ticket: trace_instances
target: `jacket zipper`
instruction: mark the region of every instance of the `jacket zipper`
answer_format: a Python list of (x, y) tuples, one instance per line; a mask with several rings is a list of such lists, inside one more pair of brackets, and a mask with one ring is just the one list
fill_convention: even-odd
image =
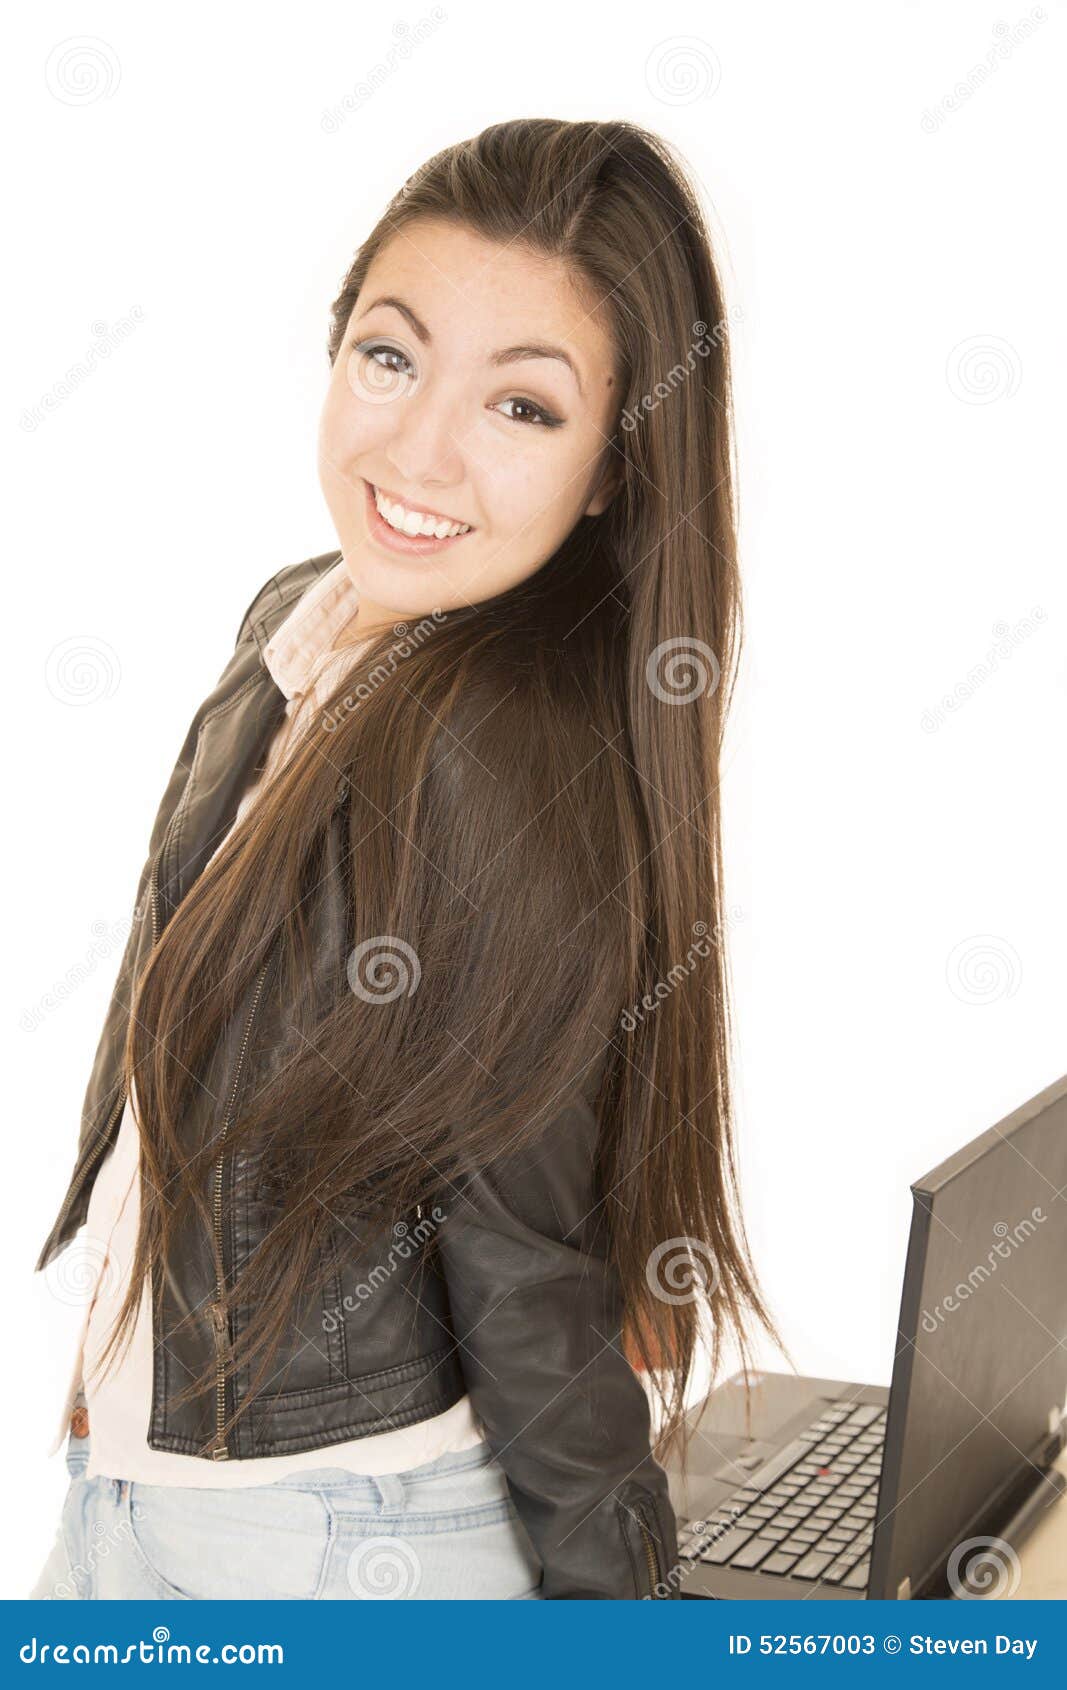
[[(210, 1306), (216, 1354), (216, 1442), (210, 1453), (213, 1460), (228, 1459), (230, 1454), (222, 1428), (225, 1420), (225, 1360), (229, 1345), (229, 1336), (223, 1261), (222, 1198), (224, 1149), (220, 1149), (214, 1169), (213, 1220), (216, 1251), (217, 1298)], [(221, 1138), (224, 1142), (231, 1121), (241, 1074), (253, 1023), (270, 958), (267, 956), (259, 971), (253, 1000), (249, 1010), (228, 1105), (221, 1129)]]
[(644, 1521), (638, 1514), (638, 1525), (642, 1536), (649, 1573), (649, 1596), (654, 1598), (658, 1576), (658, 1568), (653, 1537)]

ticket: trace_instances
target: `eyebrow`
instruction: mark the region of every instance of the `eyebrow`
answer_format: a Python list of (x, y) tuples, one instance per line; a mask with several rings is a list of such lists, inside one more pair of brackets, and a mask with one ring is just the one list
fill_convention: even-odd
[[(552, 359), (563, 363), (570, 371), (580, 391), (584, 395), (581, 379), (574, 361), (563, 347), (548, 342), (530, 342), (499, 350), (490, 355), (489, 362), (495, 366), (502, 366), (532, 358)], [(372, 302), (361, 315), (367, 314), (378, 307), (392, 307), (403, 315), (419, 340), (426, 345), (433, 343), (430, 332), (413, 311), (402, 299), (394, 296), (382, 296)]]

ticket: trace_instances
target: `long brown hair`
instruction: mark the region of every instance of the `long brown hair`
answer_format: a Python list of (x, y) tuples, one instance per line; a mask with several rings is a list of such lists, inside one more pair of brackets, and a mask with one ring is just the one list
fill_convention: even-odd
[[(261, 1390), (297, 1303), (328, 1272), (330, 1228), (374, 1193), (384, 1228), (459, 1169), (531, 1143), (560, 1107), (561, 1089), (595, 1076), (601, 1235), (624, 1295), (627, 1352), (657, 1393), (660, 1453), (682, 1443), (687, 1385), (705, 1345), (715, 1372), (724, 1335), (732, 1335), (747, 1371), (752, 1317), (778, 1339), (752, 1268), (739, 1209), (733, 1144), (719, 761), (741, 637), (727, 312), (698, 198), (668, 143), (628, 122), (503, 121), (431, 158), (399, 191), (356, 256), (333, 305), (328, 350), (332, 366), (370, 261), (396, 231), (422, 215), (451, 218), (489, 239), (560, 259), (612, 324), (622, 381), (617, 430), (606, 445), (623, 477), (604, 514), (583, 518), (536, 574), (488, 601), (437, 615), (429, 638), (408, 644), (398, 668), (388, 629), (359, 651), (322, 716), (183, 899), (147, 961), (130, 1017), (124, 1064), (135, 1080), (141, 1152), (141, 1213), (132, 1280), (105, 1353), (131, 1328), (145, 1279), (167, 1248), (185, 1203), (201, 1207), (215, 1147), (188, 1156), (181, 1110), (235, 1007), (271, 950), (293, 1037), (230, 1128), (228, 1149), (261, 1146), (273, 1223), (232, 1284), (232, 1299), (251, 1311), (229, 1365), (257, 1362), (250, 1395)], [(419, 958), (419, 989), (379, 1002), (340, 983), (335, 1003), (310, 1007), (305, 899), (322, 873), (321, 844), (342, 772), (349, 776), (350, 945), (395, 935)], [(178, 1400), (212, 1386), (214, 1356)]]

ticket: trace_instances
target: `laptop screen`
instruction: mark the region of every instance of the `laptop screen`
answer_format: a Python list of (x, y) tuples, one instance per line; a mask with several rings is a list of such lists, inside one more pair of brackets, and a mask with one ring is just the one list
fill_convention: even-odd
[(912, 1186), (914, 1206), (897, 1339), (870, 1582), (870, 1598), (944, 1594), (1010, 1595), (1018, 1581), (1018, 1559), (996, 1533), (1036, 1481), (1059, 1440), (1067, 1390), (1067, 1081), (1058, 1082)]

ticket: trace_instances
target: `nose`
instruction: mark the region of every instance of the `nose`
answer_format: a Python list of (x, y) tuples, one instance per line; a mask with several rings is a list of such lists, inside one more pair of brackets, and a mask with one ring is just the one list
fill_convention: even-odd
[(385, 455), (396, 470), (403, 486), (413, 488), (450, 488), (462, 483), (464, 476), (463, 442), (458, 433), (458, 410), (439, 394), (424, 390), (409, 396), (395, 411), (394, 429), (385, 446)]

